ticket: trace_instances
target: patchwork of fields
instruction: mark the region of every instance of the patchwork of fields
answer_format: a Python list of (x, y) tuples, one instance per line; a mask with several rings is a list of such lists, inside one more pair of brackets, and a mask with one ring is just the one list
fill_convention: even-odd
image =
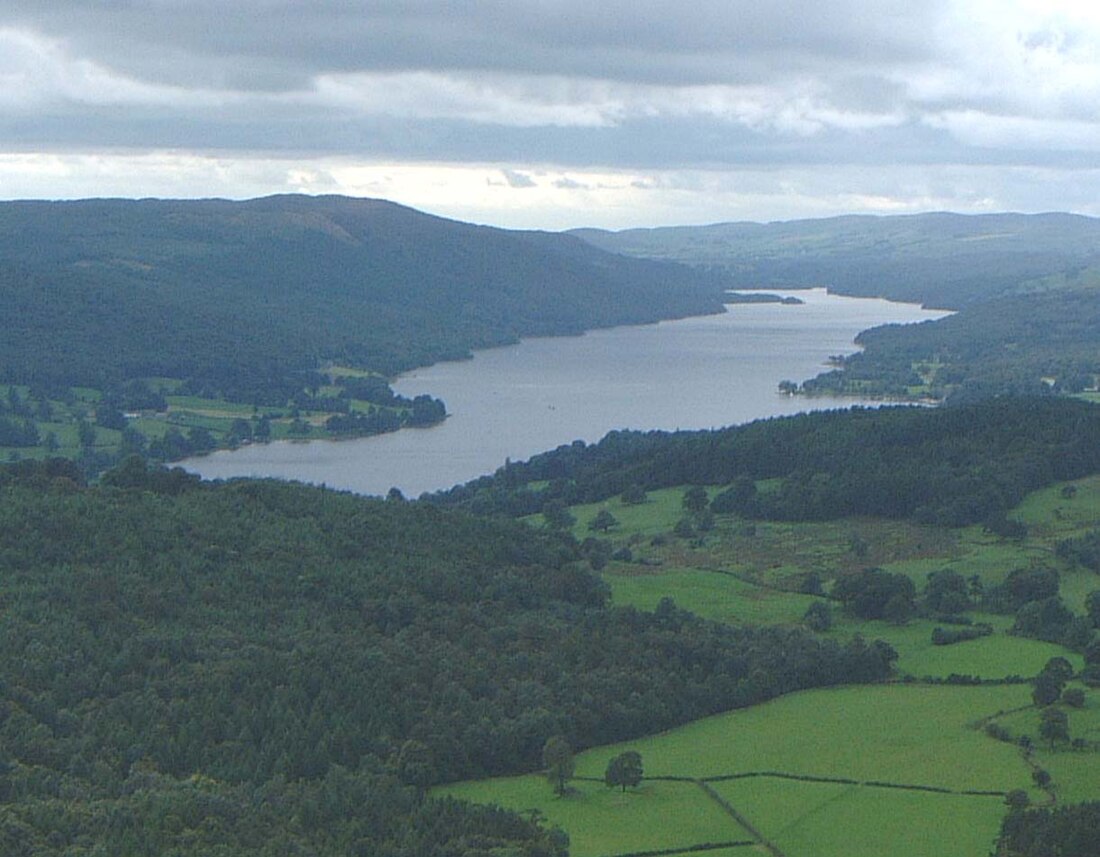
[[(579, 753), (570, 791), (559, 798), (541, 774), (453, 784), (438, 793), (537, 813), (569, 834), (575, 857), (699, 852), (718, 857), (763, 853), (788, 857), (939, 857), (989, 854), (998, 832), (1008, 792), (1023, 790), (1036, 805), (1100, 798), (1100, 692), (1087, 689), (1084, 708), (1065, 708), (1077, 747), (1044, 744), (1028, 681), (1053, 657), (1064, 657), (1079, 671), (1083, 658), (1061, 646), (1009, 634), (1011, 616), (970, 614), (994, 627), (992, 635), (953, 645), (933, 646), (930, 635), (937, 622), (919, 617), (899, 625), (847, 616), (834, 602), (830, 637), (884, 639), (899, 652), (897, 683), (802, 692), (710, 718), (641, 740)], [(684, 539), (668, 535), (682, 511), (682, 488), (652, 492), (644, 503), (628, 505), (618, 500), (572, 508), (578, 539), (592, 535), (588, 524), (604, 509), (617, 521), (606, 533), (616, 549), (630, 548), (630, 560), (611, 561), (602, 572), (616, 602), (652, 611), (666, 598), (702, 616), (728, 623), (799, 624), (810, 605), (828, 598), (797, 590), (810, 573), (827, 583), (845, 570), (872, 565), (909, 576), (920, 589), (929, 572), (949, 568), (990, 587), (1004, 580), (1011, 569), (1060, 562), (1061, 595), (1079, 613), (1088, 592), (1100, 588), (1098, 576), (1055, 560), (1055, 542), (1093, 528), (1100, 519), (1100, 478), (1080, 480), (1071, 499), (1057, 486), (1030, 496), (1011, 516), (1029, 527), (1025, 539), (1002, 539), (977, 527), (949, 530), (893, 521), (863, 520), (802, 524), (747, 522), (719, 515), (714, 528)], [(602, 780), (609, 760), (628, 749), (641, 754), (646, 775), (637, 789), (609, 789)], [(952, 674), (983, 679), (979, 686), (944, 681)], [(1045, 790), (1035, 785), (1037, 769), (1048, 771), (1053, 781)], [(995, 722), (1008, 736), (998, 741), (985, 730)], [(1022, 749), (1019, 737), (1029, 738), (1035, 749)]]

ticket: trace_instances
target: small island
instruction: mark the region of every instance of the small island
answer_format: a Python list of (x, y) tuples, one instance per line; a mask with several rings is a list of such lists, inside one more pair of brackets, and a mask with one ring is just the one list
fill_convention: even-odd
[(803, 305), (804, 301), (798, 297), (781, 295), (773, 293), (759, 292), (739, 292), (731, 291), (726, 293), (723, 301), (727, 304), (752, 304), (775, 303), (786, 305)]

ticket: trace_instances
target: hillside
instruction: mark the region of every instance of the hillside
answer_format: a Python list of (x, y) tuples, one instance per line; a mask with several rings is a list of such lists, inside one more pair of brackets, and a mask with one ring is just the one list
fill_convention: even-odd
[(627, 259), (601, 251), (571, 236), (499, 230), (442, 219), (384, 201), (335, 197), (278, 196), (247, 201), (105, 200), (0, 203), (0, 292), (8, 321), (0, 350), (0, 383), (103, 387), (130, 378), (156, 376), (196, 380), (225, 394), (251, 395), (288, 376), (315, 370), (327, 360), (388, 374), (531, 335), (574, 334), (590, 328), (721, 311), (716, 280), (676, 265)]
[(970, 215), (933, 213), (901, 216), (851, 216), (769, 223), (722, 223), (705, 226), (626, 230), (619, 232), (585, 229), (571, 232), (600, 248), (639, 257), (674, 261), (727, 272), (739, 287), (810, 287), (823, 285), (840, 294), (887, 297), (942, 308), (955, 308), (1034, 287), (1034, 281), (1054, 275), (1074, 276), (1100, 263), (1100, 219), (1058, 213), (1035, 215), (1008, 214)]

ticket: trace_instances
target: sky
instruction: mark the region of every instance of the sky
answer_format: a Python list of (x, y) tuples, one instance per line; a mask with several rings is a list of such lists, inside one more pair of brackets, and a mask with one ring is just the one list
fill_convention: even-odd
[(248, 197), (290, 192), (381, 197), (458, 219), (516, 228), (633, 227), (742, 220), (769, 221), (852, 213), (1069, 211), (1100, 216), (1100, 3), (1062, 0), (692, 0), (684, 3), (617, 0), (6, 0), (0, 6), (0, 199), (116, 197)]

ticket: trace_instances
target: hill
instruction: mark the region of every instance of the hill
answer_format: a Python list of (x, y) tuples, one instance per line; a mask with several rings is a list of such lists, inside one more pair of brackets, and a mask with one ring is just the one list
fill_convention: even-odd
[(1031, 282), (1056, 275), (1076, 276), (1091, 266), (1100, 265), (1100, 219), (1057, 213), (1034, 215), (1012, 214), (969, 215), (932, 213), (900, 216), (851, 216), (769, 223), (722, 223), (705, 226), (626, 230), (619, 232), (585, 229), (570, 233), (606, 250), (646, 258), (670, 260), (727, 272), (739, 287), (776, 287), (803, 288), (823, 285), (840, 294), (883, 297), (954, 309), (993, 297), (1030, 289)]
[(589, 328), (722, 311), (717, 280), (674, 264), (627, 259), (595, 248), (571, 236), (534, 232), (514, 232), (451, 221), (380, 200), (333, 197), (278, 196), (247, 201), (105, 200), (0, 203), (0, 292), (8, 321), (0, 350), (0, 383), (103, 387), (132, 378), (156, 376), (198, 380), (221, 394), (245, 398), (332, 361), (389, 374), (532, 335), (575, 334)]

